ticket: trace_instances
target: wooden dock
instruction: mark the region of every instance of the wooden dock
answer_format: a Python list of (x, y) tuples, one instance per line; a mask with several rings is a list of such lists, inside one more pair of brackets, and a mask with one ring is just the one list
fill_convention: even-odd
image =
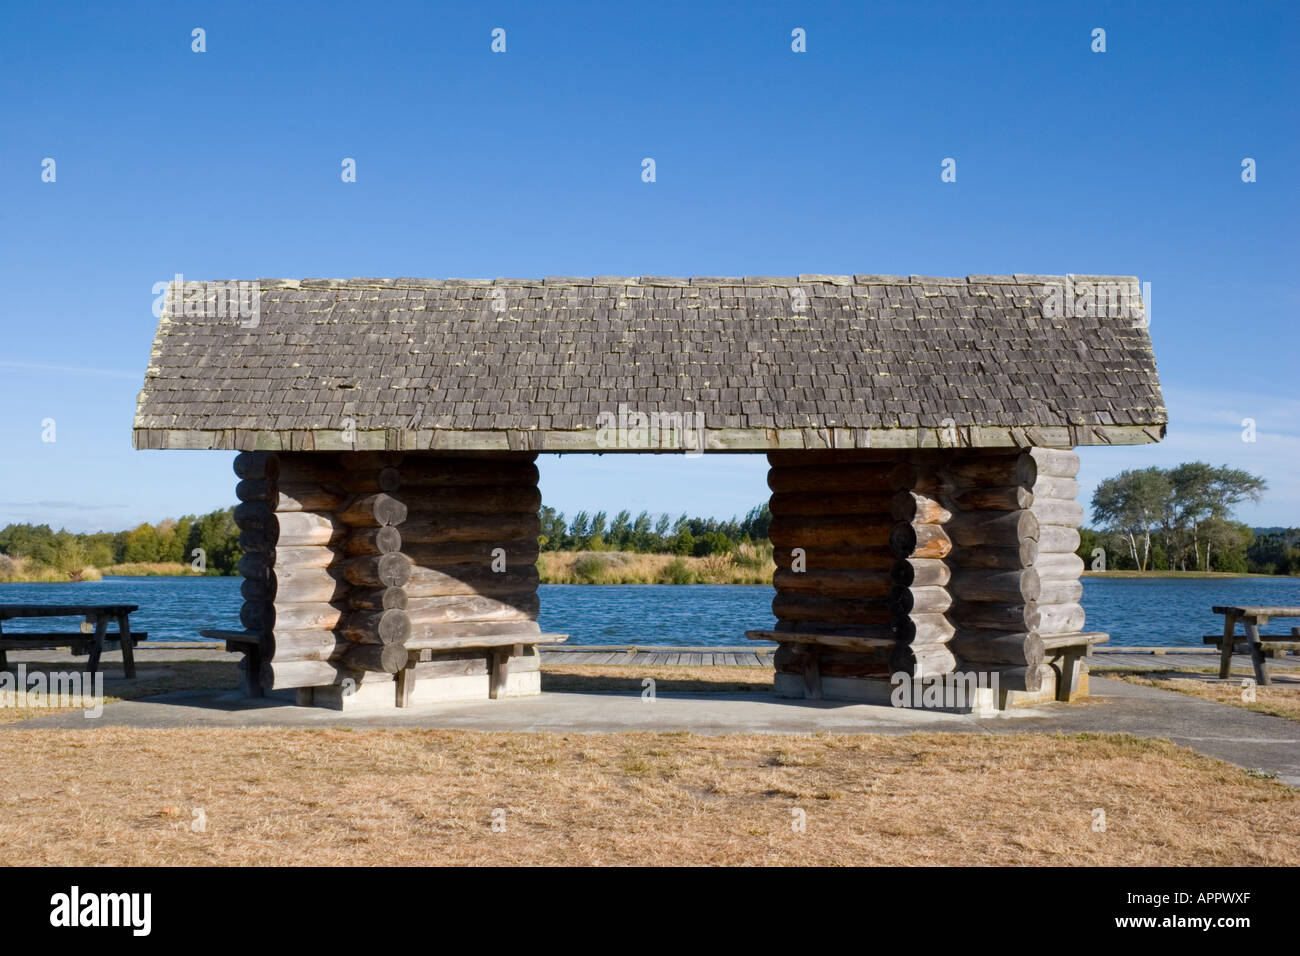
[[(548, 663), (583, 665), (673, 666), (773, 666), (772, 657), (775, 647), (735, 646), (706, 647), (694, 646), (573, 645), (543, 648), (541, 657)], [(1124, 669), (1148, 671), (1155, 669), (1204, 669), (1217, 667), (1219, 653), (1211, 648), (1185, 647), (1109, 647), (1096, 649), (1089, 662), (1091, 669)], [(1272, 665), (1284, 668), (1300, 668), (1300, 655), (1271, 661)], [(1235, 654), (1231, 662), (1235, 668), (1251, 668), (1250, 654)]]
[(773, 666), (772, 657), (776, 647), (732, 646), (705, 647), (695, 646), (634, 646), (628, 645), (610, 646), (577, 645), (562, 647), (549, 647), (542, 650), (543, 661), (579, 665), (686, 666)]
[[(540, 647), (542, 662), (552, 664), (673, 667), (678, 666), (773, 666), (772, 656), (776, 647), (750, 644), (742, 646), (612, 645), (557, 645)], [(1218, 650), (1210, 647), (1099, 647), (1089, 660), (1090, 670), (1217, 670)], [(225, 644), (215, 641), (152, 641), (136, 646), (136, 659), (151, 663), (186, 660), (228, 660)], [(13, 662), (36, 660), (78, 660), (66, 652), (21, 650), (10, 652)], [(1270, 665), (1291, 674), (1300, 672), (1300, 654), (1269, 661)], [(1232, 659), (1233, 667), (1239, 669), (1232, 677), (1249, 676), (1251, 664), (1250, 654), (1235, 654)], [(105, 660), (120, 660), (120, 651), (105, 651)]]

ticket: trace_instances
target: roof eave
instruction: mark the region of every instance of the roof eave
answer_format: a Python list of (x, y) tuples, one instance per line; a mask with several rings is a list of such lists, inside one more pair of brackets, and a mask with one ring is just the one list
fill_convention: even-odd
[[(133, 446), (138, 449), (178, 449), (298, 451), (374, 451), (381, 450), (458, 452), (509, 451), (604, 453), (690, 453), (694, 447), (683, 447), (680, 439), (659, 445), (611, 446), (598, 429), (547, 431), (532, 429), (466, 430), (437, 429), (413, 430), (400, 428), (358, 431), (347, 437), (341, 430), (273, 430), (228, 429), (210, 430), (136, 427), (133, 431)], [(705, 429), (704, 451), (725, 453), (760, 452), (779, 449), (880, 449), (1070, 447), (1108, 445), (1137, 445), (1158, 442), (1166, 436), (1165, 422), (1140, 425), (1018, 426), (966, 426), (951, 430), (939, 428), (735, 428)]]

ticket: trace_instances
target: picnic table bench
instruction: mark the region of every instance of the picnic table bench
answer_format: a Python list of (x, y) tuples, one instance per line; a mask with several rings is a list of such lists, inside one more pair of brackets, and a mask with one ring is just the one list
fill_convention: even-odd
[[(0, 604), (0, 670), (8, 667), (6, 652), (11, 649), (49, 649), (67, 646), (75, 652), (89, 650), (88, 671), (91, 675), (97, 671), (102, 653), (106, 646), (112, 647), (107, 631), (110, 621), (116, 621), (117, 632), (116, 639), (122, 651), (124, 675), (128, 679), (136, 676), (133, 652), (134, 643), (147, 638), (147, 632), (131, 632), (128, 615), (138, 609), (138, 605), (82, 605)], [(74, 632), (3, 632), (3, 622), (11, 619), (79, 616), (93, 629)]]
[[(1300, 628), (1292, 628), (1290, 635), (1261, 635), (1259, 628), (1267, 625), (1271, 618), (1300, 618), (1300, 607), (1290, 606), (1213, 606), (1212, 613), (1224, 615), (1223, 634), (1203, 636), (1203, 643), (1217, 645), (1220, 650), (1220, 664), (1219, 677), (1224, 680), (1230, 676), (1231, 656), (1237, 644), (1246, 642), (1250, 653), (1257, 683), (1265, 686), (1271, 683), (1266, 654), (1279, 657), (1291, 651), (1300, 650)], [(1245, 635), (1236, 635), (1235, 630), (1238, 620), (1244, 625)]]
[[(461, 651), (484, 651), (489, 659), (489, 698), (495, 699), (505, 696), (510, 674), (517, 670), (536, 670), (540, 664), (539, 645), (563, 643), (568, 635), (545, 633), (505, 633), (450, 636), (414, 640), (406, 643), (407, 662), (396, 674), (396, 707), (411, 707), (419, 665), (429, 663), (438, 652)], [(261, 677), (262, 666), (268, 659), (268, 642), (259, 630), (202, 629), (199, 633), (203, 637), (225, 641), (227, 652), (244, 654), (240, 664), (240, 688), (245, 696), (257, 698), (266, 696)], [(311, 702), (311, 688), (300, 688), (298, 698), (301, 705)]]
[[(1078, 632), (1041, 637), (1044, 650), (1044, 662), (1052, 666), (1057, 675), (1056, 700), (1068, 702), (1074, 699), (1081, 685), (1084, 658), (1092, 656), (1094, 646), (1109, 641), (1108, 635), (1101, 632)], [(746, 630), (745, 637), (751, 640), (808, 645), (813, 648), (868, 652), (892, 651), (897, 642), (891, 638), (868, 637), (846, 634), (764, 630)], [(823, 691), (818, 653), (814, 651), (803, 658), (804, 691), (806, 699), (821, 700)]]

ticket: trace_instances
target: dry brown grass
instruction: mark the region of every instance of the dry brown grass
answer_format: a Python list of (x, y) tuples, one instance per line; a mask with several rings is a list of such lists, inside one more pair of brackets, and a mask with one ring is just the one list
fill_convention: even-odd
[[(581, 735), (409, 730), (103, 729), (84, 731), (7, 730), (0, 737), (0, 865), (189, 864), (252, 865), (293, 864), (1029, 864), (1300, 865), (1300, 793), (1167, 743), (1120, 736), (704, 736), (644, 733)], [(794, 831), (795, 810), (806, 814), (806, 833)], [(1105, 832), (1092, 829), (1098, 807), (1106, 813)], [(494, 811), (505, 832), (493, 832)]]
[(656, 692), (719, 692), (772, 691), (773, 669), (769, 667), (732, 666), (669, 667), (616, 665), (569, 665), (547, 662), (542, 667), (542, 692), (600, 692), (623, 691), (640, 693), (643, 689), (642, 681), (647, 677), (654, 679)]
[(196, 576), (190, 564), (179, 562), (132, 562), (105, 566), (99, 569), (103, 574), (118, 576)]
[(46, 566), (22, 555), (0, 554), (0, 583), (18, 582), (25, 583), (68, 583), (72, 581), (96, 581), (101, 579), (101, 573), (99, 569), (87, 566), (70, 570)]
[(769, 548), (759, 550), (750, 545), (743, 545), (736, 553), (702, 557), (613, 551), (560, 551), (542, 552), (537, 561), (541, 583), (587, 584), (771, 584), (774, 567)]
[(1273, 675), (1274, 683), (1267, 686), (1254, 685), (1254, 701), (1248, 700), (1242, 678), (1227, 682), (1212, 682), (1190, 678), (1171, 677), (1152, 673), (1117, 673), (1108, 674), (1133, 683), (1156, 687), (1257, 712), (1300, 721), (1300, 680), (1290, 675)]

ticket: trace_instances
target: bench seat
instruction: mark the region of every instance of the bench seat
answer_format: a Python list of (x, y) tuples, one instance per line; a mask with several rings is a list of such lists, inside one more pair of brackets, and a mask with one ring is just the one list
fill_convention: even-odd
[[(1259, 644), (1262, 650), (1269, 651), (1273, 650), (1284, 651), (1300, 651), (1300, 636), (1293, 635), (1260, 635)], [(1223, 635), (1204, 635), (1203, 644), (1221, 647), (1224, 640)], [(1249, 643), (1249, 638), (1243, 635), (1234, 635), (1232, 639), (1233, 647), (1241, 646), (1248, 647)]]
[[(90, 655), (87, 671), (93, 675), (99, 668), (96, 634), (79, 632), (28, 632), (24, 633), (4, 632), (0, 637), (0, 670), (8, 669), (9, 664), (6, 654), (8, 650), (26, 650), (67, 648), (76, 656)], [(118, 634), (103, 636), (99, 651), (107, 650), (112, 651), (121, 649), (121, 640)], [(147, 632), (130, 631), (130, 648), (149, 637)], [(124, 670), (129, 678), (135, 676), (134, 661), (127, 662), (129, 655), (124, 655)]]
[(1078, 633), (1041, 636), (1044, 650), (1049, 652), (1086, 645), (1089, 655), (1095, 645), (1109, 642), (1109, 635), (1103, 632), (1080, 632)]
[[(511, 658), (525, 656), (525, 648), (532, 648), (537, 645), (562, 643), (568, 639), (567, 634), (533, 632), (526, 632), (414, 638), (402, 646), (408, 653), (407, 665), (396, 674), (398, 706), (409, 706), (415, 683), (414, 668), (418, 664), (429, 660), (434, 653), (483, 650), (491, 659), (490, 698), (504, 696)], [(198, 633), (206, 638), (226, 641), (226, 651), (244, 653), (241, 663), (241, 688), (248, 697), (260, 697), (264, 695), (259, 676), (263, 661), (261, 632), (248, 630), (204, 629)]]
[(812, 644), (843, 650), (857, 651), (890, 650), (897, 642), (892, 638), (879, 638), (830, 633), (794, 632), (759, 630), (747, 630), (745, 634), (746, 639), (777, 642)]
[[(48, 649), (60, 647), (84, 647), (93, 644), (95, 635), (78, 632), (33, 632), (25, 633), (5, 632), (0, 637), (0, 649), (8, 650), (29, 649)], [(105, 635), (104, 642), (105, 649), (113, 649), (120, 646), (120, 637), (116, 634)], [(131, 631), (130, 636), (133, 645), (148, 638), (147, 632)]]
[(568, 634), (544, 633), (534, 632), (530, 633), (512, 633), (457, 636), (443, 636), (428, 638), (412, 638), (403, 645), (409, 651), (432, 650), (470, 650), (478, 648), (490, 648), (515, 645), (557, 644), (567, 641)]

